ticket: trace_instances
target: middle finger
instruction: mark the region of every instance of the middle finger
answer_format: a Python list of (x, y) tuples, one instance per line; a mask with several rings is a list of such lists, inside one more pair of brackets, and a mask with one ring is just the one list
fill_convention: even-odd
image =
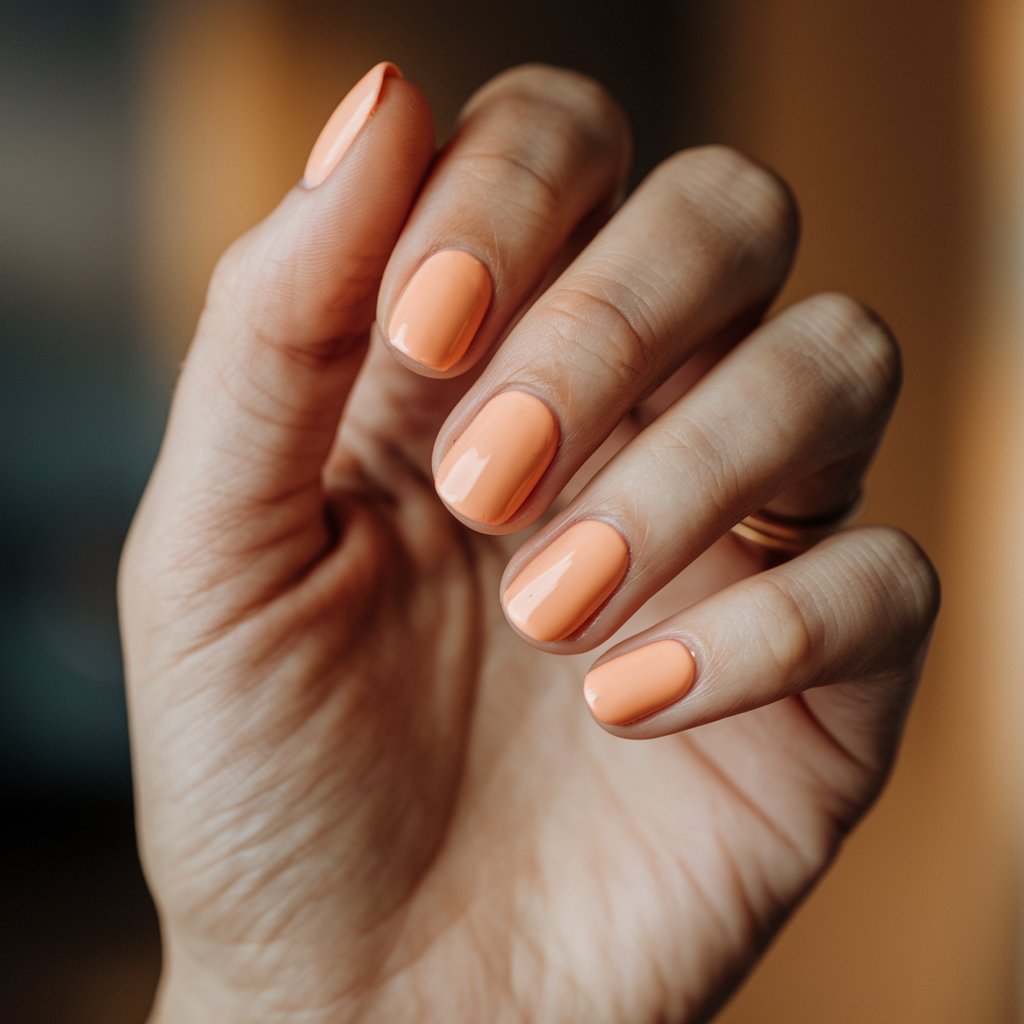
[(538, 518), (624, 415), (696, 350), (764, 310), (785, 278), (795, 248), (797, 220), (789, 190), (774, 175), (729, 149), (710, 147), (681, 153), (657, 168), (591, 244), (538, 300), (508, 336), (481, 377), (450, 416), (435, 444), (435, 479), (439, 495), (462, 521), (484, 533), (510, 533)]

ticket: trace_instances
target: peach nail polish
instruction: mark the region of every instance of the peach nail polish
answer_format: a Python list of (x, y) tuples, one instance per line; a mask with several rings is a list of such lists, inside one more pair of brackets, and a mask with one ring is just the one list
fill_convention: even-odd
[(402, 77), (400, 70), (391, 62), (381, 62), (366, 73), (344, 98), (329, 118), (317, 139), (308, 158), (303, 177), (303, 185), (311, 189), (323, 183), (338, 165), (360, 131), (378, 107), (385, 81), (389, 76)]
[(493, 289), (489, 271), (477, 258), (462, 250), (451, 249), (436, 252), (421, 265), (403, 291), (388, 325), (388, 336), (392, 345), (415, 361), (436, 370), (446, 370), (459, 361), (466, 352), (484, 317), (491, 300)]
[(505, 591), (502, 600), (506, 616), (520, 631), (538, 641), (557, 641), (574, 633), (600, 608), (616, 589), (627, 571), (629, 560), (628, 546), (620, 533), (608, 524), (597, 520), (585, 520), (575, 524), (561, 534), (524, 568)]
[(483, 406), (442, 460), (437, 473), (436, 490), (448, 506), (467, 518), (483, 524), (494, 525), (504, 522), (516, 512), (553, 460), (558, 444), (558, 426), (553, 414), (546, 404), (528, 392), (510, 390), (497, 395)]
[(696, 672), (693, 656), (681, 642), (667, 638), (645, 645), (592, 669), (584, 681), (584, 694), (594, 718), (605, 724), (620, 726), (645, 718), (682, 698), (692, 687)]

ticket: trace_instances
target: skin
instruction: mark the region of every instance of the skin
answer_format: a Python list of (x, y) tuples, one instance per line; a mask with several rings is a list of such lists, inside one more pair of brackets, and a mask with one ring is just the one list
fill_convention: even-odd
[[(125, 550), (120, 585), (142, 858), (162, 922), (166, 965), (151, 1021), (695, 1021), (709, 1018), (830, 862), (887, 777), (937, 609), (938, 585), (926, 556), (900, 531), (878, 527), (849, 529), (784, 563), (726, 533), (730, 525), (762, 505), (794, 516), (832, 513), (848, 504), (883, 430), (898, 389), (899, 354), (884, 324), (850, 298), (817, 295), (760, 323), (791, 263), (797, 231), (793, 198), (773, 174), (736, 153), (714, 147), (673, 156), (612, 216), (629, 164), (628, 130), (619, 108), (596, 84), (568, 72), (532, 66), (503, 74), (470, 100), (455, 135), (436, 157), (427, 102), (407, 80), (387, 80), (379, 108), (331, 176), (315, 189), (299, 187), (221, 259), (177, 390), (164, 445)], [(555, 462), (518, 513), (497, 528), (458, 521), (433, 493), (432, 470), (477, 407), (510, 383), (527, 386), (556, 412), (563, 436)], [(501, 585), (570, 520), (596, 516), (617, 525), (631, 546), (631, 569), (622, 587), (579, 633), (560, 643), (532, 644), (511, 629), (500, 610)], [(439, 247), (473, 251), (491, 270), (495, 300), (466, 358), (444, 374), (423, 374), (378, 334), (415, 267)], [(587, 714), (581, 677), (618, 631), (617, 654), (653, 637), (680, 637), (697, 657), (697, 685), (678, 705), (634, 726), (602, 729)]]

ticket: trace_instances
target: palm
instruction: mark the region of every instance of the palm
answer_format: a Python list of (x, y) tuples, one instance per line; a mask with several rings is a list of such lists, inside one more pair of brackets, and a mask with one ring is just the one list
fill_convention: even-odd
[[(838, 810), (844, 798), (820, 785), (838, 751), (823, 741), (797, 699), (653, 744), (634, 745), (596, 729), (580, 700), (579, 686), (588, 658), (559, 658), (532, 650), (511, 632), (497, 609), (497, 580), (512, 545), (471, 535), (462, 538), (472, 553), (463, 594), (481, 606), (450, 609), (457, 622), (479, 615), (478, 630), (460, 639), (480, 655), (478, 670), (459, 693), (438, 691), (434, 675), (403, 684), (409, 719), (451, 723), (451, 708), (469, 705), (446, 743), (428, 729), (393, 764), (392, 782), (400, 792), (421, 777), (425, 763), (443, 780), (412, 844), (423, 856), (392, 926), (400, 937), (394, 966), (410, 966), (413, 976), (372, 995), (381, 1019), (398, 1019), (408, 985), (431, 994), (430, 1019), (499, 1019), (496, 1005), (519, 1006), (545, 992), (533, 1019), (643, 1019), (647, 1015), (680, 1019), (712, 1004), (755, 953), (799, 892), (813, 880), (839, 836)], [(742, 554), (725, 544), (700, 571), (704, 577), (734, 577), (751, 568)], [(367, 856), (374, 861), (403, 846), (387, 834), (368, 837)], [(452, 960), (459, 964), (457, 991), (437, 991), (431, 980)], [(436, 695), (442, 707), (423, 708), (423, 690)], [(699, 597), (700, 582), (689, 585), (688, 599)], [(442, 510), (439, 532), (452, 526)], [(436, 600), (436, 586), (429, 585), (427, 601)], [(812, 763), (793, 760), (796, 749)]]
[[(579, 682), (592, 657), (554, 657), (527, 646), (507, 627), (497, 603), (498, 580), (516, 539), (484, 537), (463, 529), (441, 506), (414, 461), (390, 460), (387, 492), (375, 486), (340, 445), (330, 502), (346, 531), (296, 586), (247, 568), (236, 573), (229, 608), (253, 609), (222, 622), (194, 622), (183, 634), (216, 638), (178, 659), (182, 677), (213, 664), (247, 681), (235, 696), (197, 714), (187, 684), (153, 724), (164, 735), (147, 739), (191, 770), (153, 784), (173, 789), (146, 803), (167, 809), (145, 828), (156, 889), (180, 912), (179, 930), (202, 949), (236, 949), (241, 967), (254, 941), (277, 951), (280, 976), (319, 977), (325, 1005), (357, 997), (385, 1019), (397, 1019), (409, 985), (423, 991), (434, 1019), (455, 1019), (467, 999), (481, 1002), (478, 1019), (492, 1019), (499, 1004), (544, 986), (553, 1019), (616, 1017), (615, 1006), (700, 1007), (714, 999), (817, 870), (837, 837), (836, 795), (821, 785), (836, 751), (820, 740), (799, 701), (786, 702), (656, 743), (632, 744), (596, 729), (579, 697)], [(717, 546), (657, 600), (687, 603), (752, 570), (748, 557), (726, 542)], [(412, 436), (364, 440), (367, 463), (378, 473), (383, 451), (414, 450)], [(462, 979), (458, 991), (434, 990), (430, 978), (455, 957)], [(373, 980), (387, 950), (389, 979), (400, 971), (401, 983)], [(600, 953), (610, 935), (618, 937), (615, 965)], [(312, 508), (302, 494), (295, 500), (297, 521)], [(202, 736), (177, 725), (203, 720)], [(491, 974), (516, 965), (498, 987)], [(343, 968), (329, 950), (348, 949)], [(288, 542), (305, 551), (301, 531)]]

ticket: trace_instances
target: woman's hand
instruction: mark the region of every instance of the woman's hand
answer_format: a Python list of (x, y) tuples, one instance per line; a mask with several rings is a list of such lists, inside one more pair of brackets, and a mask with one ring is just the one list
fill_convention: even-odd
[[(689, 1021), (705, 1018), (742, 977), (879, 790), (889, 768), (937, 607), (935, 573), (914, 543), (890, 528), (849, 529), (780, 565), (727, 531), (762, 506), (792, 516), (831, 516), (852, 502), (898, 391), (898, 349), (876, 318), (843, 296), (816, 296), (760, 322), (787, 273), (798, 232), (790, 193), (771, 173), (727, 149), (682, 152), (659, 167), (615, 213), (629, 162), (628, 131), (619, 108), (591, 81), (554, 68), (520, 68), (496, 78), (469, 101), (453, 138), (435, 160), (430, 112), (413, 86), (384, 65), (369, 73), (312, 155), (305, 182), (221, 260), (176, 395), (165, 443), (125, 551), (121, 591), (142, 853), (162, 922), (167, 962), (154, 1018), (172, 1021)], [(625, 641), (587, 682), (594, 722), (580, 689), (593, 653), (628, 622)]]

